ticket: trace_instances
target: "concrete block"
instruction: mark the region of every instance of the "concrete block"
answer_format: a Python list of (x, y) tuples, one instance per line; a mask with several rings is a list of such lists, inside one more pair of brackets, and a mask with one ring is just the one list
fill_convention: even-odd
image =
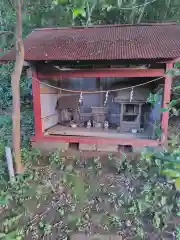
[(82, 151), (96, 151), (96, 144), (81, 144), (80, 142), (79, 146), (79, 150)]
[(114, 144), (98, 144), (97, 147), (97, 151), (107, 152), (111, 153), (114, 152), (118, 152), (118, 146)]

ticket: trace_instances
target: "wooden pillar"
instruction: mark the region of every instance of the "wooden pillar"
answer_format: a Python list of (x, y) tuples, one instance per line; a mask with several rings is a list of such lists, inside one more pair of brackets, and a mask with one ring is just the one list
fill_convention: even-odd
[[(170, 102), (171, 96), (172, 77), (170, 74), (166, 74), (165, 78), (164, 89), (163, 103), (163, 107), (164, 109), (167, 108), (167, 104)], [(169, 113), (170, 112), (166, 111), (162, 113), (162, 120), (161, 125), (162, 133), (161, 140), (162, 144), (166, 144), (167, 143), (168, 135), (168, 127), (169, 117)], [(166, 66), (166, 71), (167, 71), (173, 68), (173, 64), (171, 63), (167, 63)]]
[(139, 130), (141, 129), (141, 116), (142, 108), (142, 104), (139, 104), (139, 108), (138, 117), (137, 122), (138, 120), (139, 129), (136, 130)]
[(33, 69), (32, 74), (32, 90), (33, 100), (34, 118), (34, 123), (35, 137), (41, 137), (43, 134), (42, 128), (41, 113), (41, 109), (40, 92), (40, 80), (39, 82), (36, 70)]
[(120, 105), (120, 125), (123, 120), (124, 108), (124, 104), (122, 102)]
[[(104, 106), (103, 102), (104, 104), (104, 93), (101, 92), (99, 96), (100, 96), (100, 99), (99, 106), (102, 107)], [(97, 78), (96, 79), (97, 82), (96, 82), (98, 90), (102, 91), (103, 89), (101, 84), (101, 80), (99, 77)]]

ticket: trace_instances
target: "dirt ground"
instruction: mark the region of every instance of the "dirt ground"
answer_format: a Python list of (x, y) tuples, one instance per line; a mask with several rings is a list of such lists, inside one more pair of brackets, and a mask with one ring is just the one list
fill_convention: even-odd
[[(53, 188), (53, 192), (48, 193), (46, 200), (37, 208), (37, 203), (29, 202), (27, 206), (33, 210), (38, 217), (29, 225), (38, 226), (40, 222), (48, 223), (51, 227), (51, 233), (47, 234), (40, 230), (36, 238), (36, 230), (31, 231), (26, 235), (25, 239), (51, 239), (55, 240), (62, 239), (67, 239), (67, 232), (70, 237), (73, 232), (88, 234), (119, 234), (124, 239), (131, 240), (129, 239), (138, 240), (144, 239), (151, 240), (174, 240), (174, 232), (175, 226), (179, 220), (175, 216), (171, 216), (168, 220), (167, 226), (161, 231), (155, 228), (147, 215), (149, 210), (142, 214), (132, 213), (138, 209), (130, 204), (139, 197), (140, 192), (149, 181), (148, 177), (145, 178), (138, 175), (137, 161), (138, 156), (134, 157), (134, 163), (127, 164), (126, 166), (119, 165), (120, 159), (119, 157), (112, 158), (111, 156), (104, 155), (94, 160), (94, 157), (88, 159), (83, 155), (83, 159), (76, 161), (70, 157), (65, 160), (73, 161), (73, 166), (80, 175), (83, 181), (82, 187), (89, 188), (87, 199), (83, 197), (83, 202), (78, 203), (70, 196), (69, 192), (62, 188), (61, 181), (63, 177), (63, 170), (46, 167), (41, 168), (39, 176), (45, 181), (49, 181)], [(84, 193), (80, 186), (82, 183), (79, 182), (78, 194), (83, 195)], [(159, 187), (163, 189), (167, 187), (162, 184), (160, 179), (156, 179), (159, 183)], [(140, 222), (143, 222), (144, 237), (137, 231), (142, 231)], [(118, 166), (122, 169), (117, 172)]]

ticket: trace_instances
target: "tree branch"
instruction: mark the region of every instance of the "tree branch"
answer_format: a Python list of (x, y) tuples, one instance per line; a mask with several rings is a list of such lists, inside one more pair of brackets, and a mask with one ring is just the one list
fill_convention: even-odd
[(171, 0), (168, 0), (167, 4), (166, 5), (167, 10), (166, 11), (164, 15), (164, 20), (166, 20), (167, 15), (169, 11), (170, 3), (171, 5)]
[(133, 24), (134, 22), (135, 17), (136, 13), (136, 8), (134, 7), (136, 4), (136, 0), (133, 0), (132, 3), (132, 10), (130, 15), (129, 18), (130, 23)]
[(0, 31), (0, 35), (9, 34), (13, 34), (14, 36), (14, 32), (10, 31)]
[(86, 13), (87, 11), (87, 18), (86, 25), (87, 27), (90, 23), (91, 25), (91, 19), (92, 13), (96, 5), (96, 3), (95, 1), (90, 9), (90, 7), (88, 2), (86, 2), (87, 8)]
[(123, 1), (121, 0), (117, 0), (117, 4), (118, 8), (121, 8)]
[(144, 1), (144, 6), (142, 8), (140, 12), (140, 14), (137, 21), (138, 25), (140, 23), (142, 18), (144, 14), (145, 9), (147, 4), (147, 0)]

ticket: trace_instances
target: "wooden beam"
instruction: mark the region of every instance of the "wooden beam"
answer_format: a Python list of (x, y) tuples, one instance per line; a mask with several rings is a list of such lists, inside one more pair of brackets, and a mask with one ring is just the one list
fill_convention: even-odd
[[(167, 108), (167, 104), (170, 102), (171, 96), (172, 77), (170, 74), (167, 74), (165, 78), (164, 90), (163, 103), (163, 107), (164, 109)], [(168, 127), (169, 115), (169, 111), (166, 111), (162, 113), (162, 120), (161, 124), (162, 132), (161, 141), (163, 145), (167, 143), (168, 135)], [(171, 63), (167, 63), (166, 65), (166, 69), (167, 71), (173, 68), (173, 64)]]
[(35, 70), (33, 70), (32, 75), (32, 87), (33, 101), (34, 117), (34, 124), (35, 136), (39, 137), (43, 135), (42, 126), (41, 113), (41, 109), (40, 92), (40, 82), (36, 80), (38, 78), (37, 73)]
[(57, 94), (58, 92), (58, 90), (51, 87), (42, 86), (44, 84), (41, 85), (40, 90), (40, 94)]
[(167, 63), (173, 63), (173, 64), (180, 61), (180, 57), (177, 58), (169, 61), (164, 62)]
[(97, 69), (75, 70), (61, 71), (54, 73), (49, 73), (45, 74), (41, 73), (38, 73), (38, 78), (61, 78), (80, 77), (88, 78), (97, 77), (125, 77), (129, 78), (138, 77), (158, 77), (166, 75), (164, 69), (145, 69), (121, 68), (112, 68), (106, 69), (108, 68), (104, 69)]

